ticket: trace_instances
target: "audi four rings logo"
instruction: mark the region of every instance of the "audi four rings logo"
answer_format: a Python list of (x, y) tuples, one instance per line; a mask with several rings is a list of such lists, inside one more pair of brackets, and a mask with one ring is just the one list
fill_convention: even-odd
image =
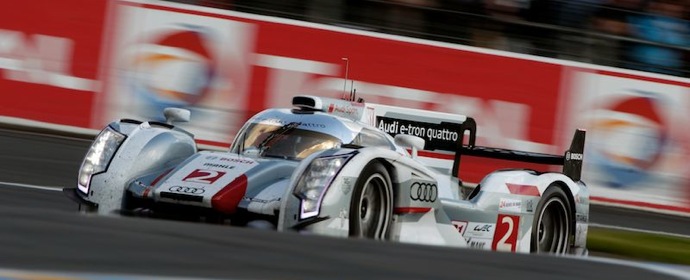
[(410, 197), (412, 200), (426, 202), (435, 202), (438, 196), (438, 193), (436, 184), (426, 183), (415, 182), (411, 185), (410, 192)]
[(189, 194), (201, 194), (205, 192), (206, 191), (202, 188), (191, 187), (181, 186), (174, 186), (169, 188), (169, 190), (173, 192)]

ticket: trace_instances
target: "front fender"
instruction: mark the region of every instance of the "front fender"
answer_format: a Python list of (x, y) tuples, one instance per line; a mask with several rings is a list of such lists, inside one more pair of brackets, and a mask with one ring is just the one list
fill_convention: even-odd
[(98, 212), (103, 214), (112, 212), (121, 208), (124, 191), (130, 181), (139, 176), (172, 167), (198, 151), (192, 135), (183, 130), (153, 125), (145, 122), (138, 124), (115, 122), (109, 126), (128, 136), (113, 156), (106, 171), (92, 176), (89, 185), (89, 192), (81, 195), (87, 200), (98, 205)]

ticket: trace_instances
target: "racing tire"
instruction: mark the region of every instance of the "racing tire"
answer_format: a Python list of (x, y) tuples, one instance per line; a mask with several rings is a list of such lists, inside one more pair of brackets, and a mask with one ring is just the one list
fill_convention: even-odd
[(551, 184), (547, 189), (542, 196), (537, 208), (533, 222), (531, 241), (531, 253), (561, 254), (565, 254), (569, 251), (572, 228), (572, 220), (571, 206), (566, 194), (560, 187)]
[(389, 238), (390, 227), (392, 216), (392, 184), (388, 172), (381, 163), (374, 161), (365, 166), (355, 185), (351, 200), (349, 218), (349, 236), (356, 238), (366, 238), (380, 240), (385, 240)]

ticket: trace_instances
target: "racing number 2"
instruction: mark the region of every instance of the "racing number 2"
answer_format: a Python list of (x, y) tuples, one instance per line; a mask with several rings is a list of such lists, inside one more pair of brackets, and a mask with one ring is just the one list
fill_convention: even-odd
[(492, 243), (492, 250), (501, 251), (508, 251), (515, 252), (517, 245), (518, 230), (519, 224), (519, 216), (507, 215), (499, 214), (498, 216), (497, 223)]
[(184, 178), (183, 181), (193, 182), (197, 183), (212, 184), (226, 173), (224, 172), (211, 170), (201, 169), (196, 169)]

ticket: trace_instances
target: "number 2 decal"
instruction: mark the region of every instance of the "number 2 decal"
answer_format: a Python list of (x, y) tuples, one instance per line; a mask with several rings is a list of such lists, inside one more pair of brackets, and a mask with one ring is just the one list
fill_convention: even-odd
[(509, 251), (514, 252), (516, 251), (518, 234), (519, 220), (519, 216), (507, 215), (499, 214), (497, 219), (497, 223), (492, 243), (492, 250), (501, 251)]
[(196, 169), (184, 178), (183, 181), (193, 182), (197, 183), (212, 184), (221, 177), (225, 174), (225, 172), (210, 170), (200, 169)]

